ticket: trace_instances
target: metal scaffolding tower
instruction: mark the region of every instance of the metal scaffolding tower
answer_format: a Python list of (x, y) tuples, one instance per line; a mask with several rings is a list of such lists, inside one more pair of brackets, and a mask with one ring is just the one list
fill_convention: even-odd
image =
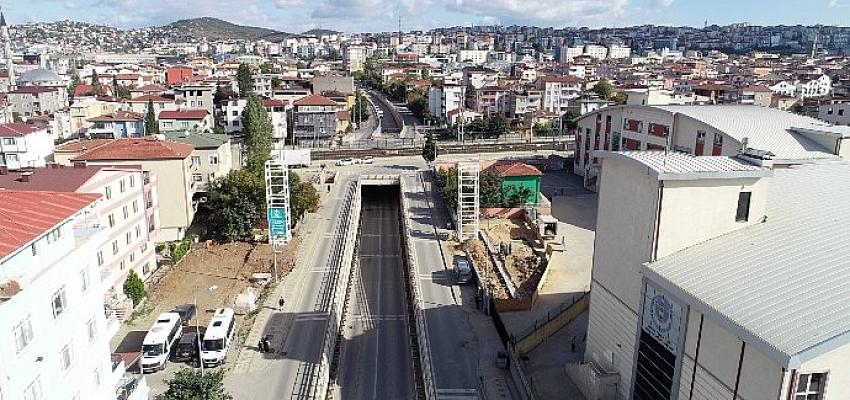
[(478, 162), (458, 162), (458, 187), (457, 234), (460, 241), (476, 238), (479, 230), (479, 212), (480, 208), (479, 199), (479, 180), (480, 168)]
[(281, 160), (268, 160), (265, 165), (265, 175), (267, 214), (269, 225), (269, 239), (271, 244), (281, 244), (290, 240), (291, 236), (290, 226), (292, 222), (290, 216), (290, 192), (288, 184), (288, 170)]

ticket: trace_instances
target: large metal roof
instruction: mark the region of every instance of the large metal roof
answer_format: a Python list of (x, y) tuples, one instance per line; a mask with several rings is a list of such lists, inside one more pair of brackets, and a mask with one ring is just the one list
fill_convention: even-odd
[(735, 157), (723, 156), (695, 156), (690, 154), (679, 152), (649, 151), (626, 151), (624, 152), (594, 152), (594, 156), (599, 156), (603, 158), (617, 158), (636, 163), (646, 168), (647, 173), (654, 175), (658, 180), (680, 180), (713, 179), (758, 178), (772, 175), (772, 170), (754, 165)]
[(652, 106), (655, 108), (683, 115), (705, 123), (741, 142), (747, 137), (749, 147), (769, 151), (776, 155), (777, 160), (802, 160), (835, 158), (831, 149), (827, 149), (802, 135), (793, 131), (792, 128), (824, 128), (830, 125), (816, 119), (770, 108), (747, 105), (717, 105), (713, 106), (697, 105), (684, 106)]
[(795, 368), (801, 363), (842, 345), (850, 343), (850, 237), (847, 233), (850, 229), (850, 164), (844, 161), (824, 161), (776, 170), (769, 183), (765, 221), (696, 245), (644, 266), (645, 276), (684, 300), (782, 365)]

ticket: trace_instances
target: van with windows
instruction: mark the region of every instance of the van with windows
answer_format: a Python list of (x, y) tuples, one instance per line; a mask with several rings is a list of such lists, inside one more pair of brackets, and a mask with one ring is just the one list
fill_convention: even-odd
[(183, 328), (179, 314), (172, 312), (160, 314), (151, 328), (145, 336), (142, 346), (141, 369), (143, 373), (147, 371), (155, 371), (164, 369), (166, 365), (173, 346), (178, 341), (182, 334)]
[(225, 360), (230, 345), (234, 338), (236, 329), (235, 322), (235, 314), (233, 309), (229, 308), (217, 308), (205, 332), (201, 347), (201, 360), (205, 366), (213, 367), (222, 364)]
[(463, 257), (459, 257), (456, 262), (456, 279), (458, 284), (463, 285), (470, 284), (473, 280), (473, 274), (470, 263), (467, 259)]

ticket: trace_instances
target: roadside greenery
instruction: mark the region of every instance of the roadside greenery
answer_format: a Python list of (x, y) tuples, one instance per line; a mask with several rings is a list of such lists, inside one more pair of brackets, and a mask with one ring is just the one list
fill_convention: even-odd
[(432, 133), (430, 131), (426, 133), (426, 139), (422, 151), (422, 155), (426, 162), (430, 164), (435, 160), (437, 156), (436, 152), (437, 150), (435, 141)]
[(167, 380), (168, 389), (165, 393), (156, 398), (159, 400), (233, 400), (232, 396), (226, 392), (223, 383), (224, 373), (223, 369), (212, 371), (208, 371), (202, 375), (200, 370), (185, 368), (176, 373), (173, 379)]
[[(526, 187), (509, 185), (504, 190), (502, 187), (501, 178), (495, 171), (485, 170), (480, 173), (479, 180), (479, 202), (481, 207), (520, 207), (524, 205), (526, 200), (532, 195), (532, 190)], [(436, 175), (437, 181), (437, 185), (440, 189), (440, 193), (448, 208), (456, 211), (458, 202), (458, 171), (456, 167), (450, 167), (438, 170)]]
[(134, 307), (138, 305), (145, 295), (144, 283), (134, 270), (131, 269), (123, 285), (123, 293), (132, 300)]

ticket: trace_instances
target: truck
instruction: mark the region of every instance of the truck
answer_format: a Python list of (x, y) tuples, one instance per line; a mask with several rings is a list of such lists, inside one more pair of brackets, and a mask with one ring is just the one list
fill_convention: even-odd
[(284, 149), (279, 152), (281, 161), (285, 165), (291, 168), (308, 167), (311, 162), (311, 149)]

